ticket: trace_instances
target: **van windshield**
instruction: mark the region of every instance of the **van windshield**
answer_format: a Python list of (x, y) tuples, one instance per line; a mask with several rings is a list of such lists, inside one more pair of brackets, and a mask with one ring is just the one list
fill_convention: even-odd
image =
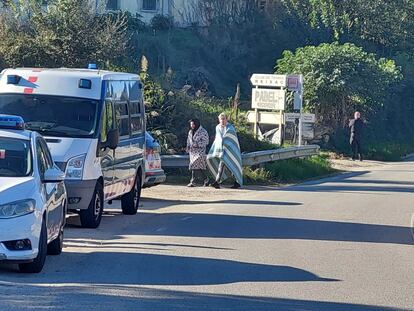
[(93, 137), (96, 131), (97, 125), (97, 121), (98, 101), (89, 99), (44, 95), (10, 94), (0, 94), (0, 114), (6, 114), (15, 115), (23, 117), (27, 129), (36, 131), (46, 136), (66, 137), (87, 138)]

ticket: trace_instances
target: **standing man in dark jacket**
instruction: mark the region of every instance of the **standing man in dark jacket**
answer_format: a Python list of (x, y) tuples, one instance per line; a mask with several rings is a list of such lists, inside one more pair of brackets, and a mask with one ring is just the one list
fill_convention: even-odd
[(362, 121), (360, 111), (359, 113), (358, 111), (354, 113), (354, 119), (351, 119), (349, 123), (350, 133), (350, 142), (352, 150), (353, 156), (352, 154), (352, 159), (355, 160), (359, 155), (359, 160), (363, 162), (362, 147), (362, 142), (363, 134), (364, 122)]

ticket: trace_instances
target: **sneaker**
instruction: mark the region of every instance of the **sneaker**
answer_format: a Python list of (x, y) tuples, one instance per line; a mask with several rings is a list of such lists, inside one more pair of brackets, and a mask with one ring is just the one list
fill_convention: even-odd
[(205, 181), (203, 185), (205, 187), (211, 186), (210, 185), (210, 181)]
[(237, 189), (241, 188), (241, 185), (239, 183), (235, 182), (231, 188), (233, 189)]
[(217, 189), (220, 189), (221, 188), (219, 183), (217, 181), (213, 183), (212, 182), (211, 186)]
[(196, 186), (192, 183), (190, 183), (186, 186), (189, 187), (194, 187)]

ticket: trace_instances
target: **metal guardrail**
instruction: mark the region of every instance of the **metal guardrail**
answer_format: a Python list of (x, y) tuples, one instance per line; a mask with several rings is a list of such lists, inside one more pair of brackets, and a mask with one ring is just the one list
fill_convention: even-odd
[[(252, 166), (274, 161), (306, 157), (319, 154), (320, 148), (318, 145), (307, 145), (309, 146), (294, 147), (290, 147), (271, 150), (260, 151), (242, 154), (243, 166)], [(162, 164), (163, 168), (175, 168), (188, 167), (189, 163), (189, 155), (165, 155), (161, 157), (162, 159)]]

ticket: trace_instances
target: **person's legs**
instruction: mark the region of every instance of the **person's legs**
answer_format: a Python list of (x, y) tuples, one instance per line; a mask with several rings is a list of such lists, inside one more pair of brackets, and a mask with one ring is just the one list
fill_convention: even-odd
[(222, 177), (224, 171), (225, 165), (223, 161), (220, 161), (218, 169), (218, 173), (216, 177), (216, 182), (219, 183), (220, 183), (220, 181)]
[(354, 138), (351, 142), (352, 156), (352, 158), (354, 161), (357, 157), (357, 144)]
[(357, 152), (359, 156), (359, 160), (362, 161), (363, 161), (362, 145), (360, 141), (357, 141)]
[(204, 186), (208, 186), (210, 184), (210, 180), (206, 172), (206, 170), (200, 170), (200, 177), (202, 177), (203, 183)]
[(195, 170), (191, 169), (191, 176), (190, 183), (186, 186), (190, 187), (194, 187), (195, 185), (196, 178), (196, 174)]
[(237, 181), (236, 179), (232, 187), (230, 188), (234, 189), (238, 189), (242, 187), (241, 186)]
[(219, 189), (220, 187), (220, 181), (222, 177), (222, 175), (224, 171), (225, 166), (223, 161), (220, 161), (218, 168), (218, 172), (214, 183), (212, 185), (214, 188)]

